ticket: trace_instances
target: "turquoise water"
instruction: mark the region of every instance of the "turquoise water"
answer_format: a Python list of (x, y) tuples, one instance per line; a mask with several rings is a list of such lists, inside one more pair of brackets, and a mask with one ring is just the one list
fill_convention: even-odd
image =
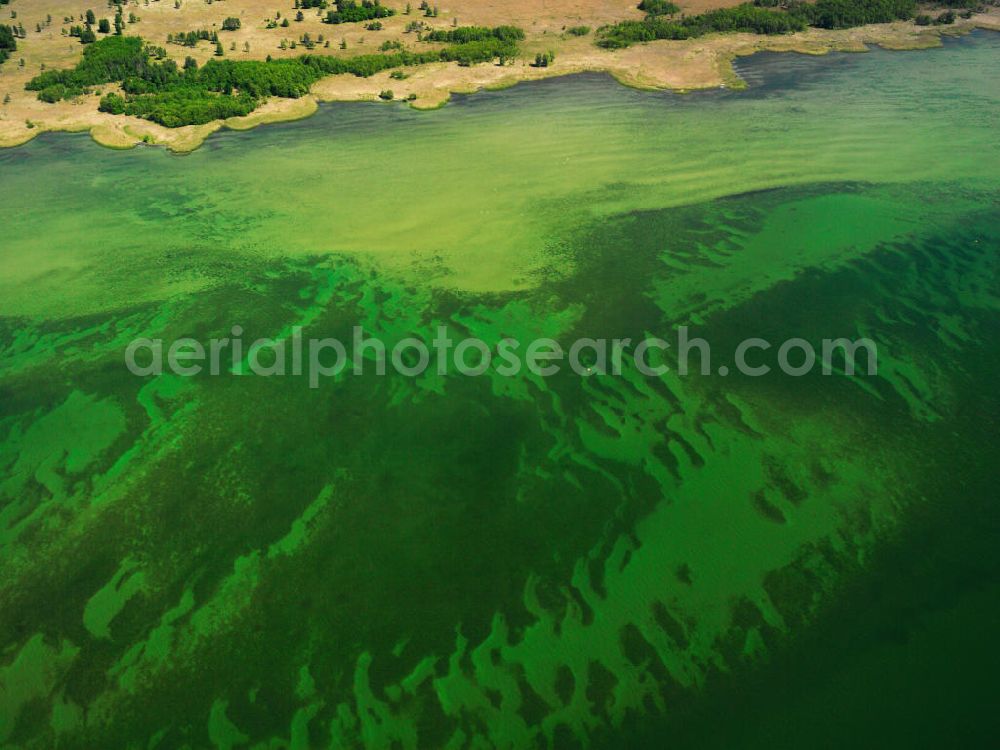
[[(751, 89), (682, 96), (628, 90), (601, 76), (576, 76), (466, 97), (432, 114), (391, 106), (331, 105), (302, 122), (216, 136), (186, 158), (153, 149), (107, 152), (83, 136), (49, 135), (0, 156), (0, 561), (0, 744), (12, 747), (437, 747), (640, 746), (712, 747), (979, 746), (997, 730), (990, 709), (1000, 516), (995, 508), (1000, 219), (998, 37), (979, 33), (931, 51), (814, 57), (766, 55), (739, 62)], [(211, 339), (241, 325), (245, 337), (349, 336), (356, 323), (390, 343), (445, 327), (457, 338), (640, 337), (686, 325), (713, 344), (712, 375), (648, 377), (627, 366), (620, 376), (338, 376), (310, 389), (305, 376), (133, 377), (122, 360), (135, 337)], [(878, 376), (721, 376), (716, 369), (746, 337), (821, 339), (868, 336), (879, 344)]]

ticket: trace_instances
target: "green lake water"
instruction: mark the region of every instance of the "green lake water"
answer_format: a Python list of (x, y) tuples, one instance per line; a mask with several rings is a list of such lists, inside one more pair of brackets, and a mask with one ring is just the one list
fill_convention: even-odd
[[(700, 748), (986, 747), (1000, 729), (995, 709), (1000, 619), (1000, 390), (1000, 36), (979, 32), (936, 50), (809, 57), (765, 54), (737, 62), (751, 88), (682, 96), (629, 90), (600, 75), (574, 76), (463, 97), (429, 114), (396, 105), (336, 104), (301, 122), (217, 135), (184, 158), (156, 149), (104, 150), (82, 135), (51, 134), (0, 155), (0, 748), (655, 747)], [(870, 337), (879, 345), (878, 377), (808, 374), (647, 376), (628, 366), (620, 375), (338, 375), (311, 389), (305, 376), (133, 377), (123, 363), (131, 339), (224, 338), (236, 324), (255, 337), (350, 337), (355, 324), (389, 344), (445, 327), (456, 338), (643, 338), (687, 325), (725, 361), (743, 339)]]

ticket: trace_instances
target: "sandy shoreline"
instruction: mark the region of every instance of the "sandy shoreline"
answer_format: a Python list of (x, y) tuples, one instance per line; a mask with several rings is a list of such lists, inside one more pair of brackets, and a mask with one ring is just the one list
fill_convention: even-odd
[[(908, 21), (832, 31), (813, 28), (786, 36), (761, 36), (749, 34), (722, 34), (681, 41), (658, 41), (613, 51), (596, 48), (592, 36), (576, 38), (562, 33), (559, 39), (546, 38), (544, 44), (556, 50), (556, 61), (550, 68), (531, 68), (526, 58), (504, 67), (486, 64), (469, 67), (438, 63), (406, 69), (406, 80), (391, 80), (388, 70), (366, 79), (344, 75), (327, 77), (313, 85), (311, 95), (298, 99), (272, 98), (249, 116), (172, 129), (133, 117), (110, 115), (97, 111), (98, 95), (52, 105), (37, 101), (34, 92), (24, 91), (24, 84), (36, 72), (18, 68), (15, 61), (21, 50), (4, 67), (2, 82), (11, 101), (0, 110), (0, 148), (22, 145), (43, 132), (88, 132), (98, 144), (115, 149), (128, 149), (144, 143), (183, 153), (199, 148), (208, 136), (223, 128), (246, 130), (265, 124), (292, 121), (313, 115), (320, 102), (349, 101), (379, 101), (378, 92), (390, 88), (398, 100), (416, 96), (408, 105), (418, 109), (435, 109), (446, 104), (452, 94), (510, 87), (520, 82), (584, 72), (606, 72), (625, 86), (682, 92), (726, 86), (739, 89), (745, 85), (732, 68), (733, 59), (766, 51), (821, 55), (835, 51), (867, 52), (869, 44), (896, 51), (941, 47), (943, 36), (965, 35), (978, 28), (1000, 31), (1000, 10), (959, 20), (953, 26), (919, 27)], [(524, 46), (523, 57), (533, 56), (540, 43), (530, 37)], [(47, 67), (70, 67), (74, 49), (67, 56)]]

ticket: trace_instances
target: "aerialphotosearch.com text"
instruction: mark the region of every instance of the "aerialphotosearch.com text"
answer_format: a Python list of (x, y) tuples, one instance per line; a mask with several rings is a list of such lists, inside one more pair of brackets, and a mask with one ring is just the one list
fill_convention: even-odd
[(796, 378), (813, 373), (877, 376), (877, 345), (870, 339), (824, 338), (815, 345), (802, 337), (773, 342), (760, 338), (744, 338), (721, 364), (714, 366), (711, 342), (690, 333), (688, 326), (679, 326), (670, 338), (579, 338), (565, 345), (549, 337), (524, 341), (506, 337), (491, 343), (475, 337), (453, 338), (443, 325), (430, 341), (414, 336), (388, 343), (354, 325), (350, 339), (303, 337), (302, 328), (293, 328), (288, 336), (280, 339), (260, 338), (244, 342), (242, 326), (234, 325), (229, 336), (201, 341), (194, 338), (164, 339), (136, 338), (127, 347), (124, 360), (130, 372), (142, 378), (167, 373), (183, 376), (248, 374), (263, 377), (306, 377), (310, 388), (342, 375), (384, 375), (391, 373), (414, 378), (432, 372), (441, 375), (482, 376), (491, 370), (501, 377), (514, 377), (525, 373), (548, 378), (566, 369), (583, 378), (598, 375), (620, 376), (630, 366), (645, 376), (659, 377), (671, 372), (683, 377), (692, 374), (724, 376), (736, 373), (753, 378), (776, 372)]

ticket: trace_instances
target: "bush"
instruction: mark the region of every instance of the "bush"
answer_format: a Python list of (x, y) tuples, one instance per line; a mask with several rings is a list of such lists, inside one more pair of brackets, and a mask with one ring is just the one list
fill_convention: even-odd
[(932, 19), (929, 15), (923, 14), (918, 14), (914, 20), (916, 25), (921, 26), (928, 26), (932, 23)]
[(235, 17), (227, 17), (222, 23), (221, 27), (223, 31), (235, 31), (241, 29), (241, 22), (239, 18)]
[(379, 94), (379, 98), (383, 100), (389, 101), (394, 99), (394, 92), (391, 90), (382, 90)]
[(573, 36), (585, 36), (589, 34), (592, 29), (588, 26), (574, 26), (566, 29), (567, 33)]
[(644, 11), (650, 16), (669, 15), (673, 15), (680, 12), (680, 8), (675, 4), (666, 0), (642, 0), (638, 6), (638, 9)]
[(120, 115), (125, 113), (126, 105), (125, 99), (116, 93), (111, 93), (104, 96), (101, 100), (99, 106), (100, 111), (112, 114)]
[(44, 102), (53, 103), (66, 99), (69, 99), (76, 95), (73, 90), (69, 89), (63, 84), (58, 83), (47, 87), (38, 93), (38, 99)]
[(943, 13), (942, 13), (935, 19), (934, 23), (938, 25), (949, 25), (954, 23), (956, 19), (956, 15), (953, 11), (949, 10)]
[(549, 51), (550, 52), (536, 54), (535, 60), (532, 67), (549, 67), (554, 61), (555, 56), (553, 52)]

